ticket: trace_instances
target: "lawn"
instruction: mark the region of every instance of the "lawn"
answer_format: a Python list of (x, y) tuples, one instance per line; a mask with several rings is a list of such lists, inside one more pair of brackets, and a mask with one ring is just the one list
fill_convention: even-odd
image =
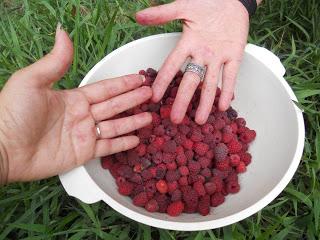
[[(157, 229), (137, 223), (117, 213), (104, 203), (100, 202), (89, 206), (67, 196), (57, 177), (46, 180), (29, 183), (14, 184), (0, 188), (0, 239), (164, 239), (213, 239), (319, 239), (320, 231), (320, 108), (320, 0), (274, 0), (265, 2), (251, 21), (250, 42), (266, 47), (280, 57), (287, 70), (286, 79), (295, 92), (304, 111), (306, 126), (305, 150), (300, 166), (293, 179), (281, 195), (260, 212), (238, 223), (219, 229), (196, 232), (182, 232)], [(54, 87), (64, 89), (76, 87), (89, 69), (104, 56), (120, 46), (135, 39), (157, 33), (177, 31), (181, 28), (178, 22), (162, 27), (139, 27), (134, 20), (134, 12), (149, 5), (149, 0), (0, 0), (0, 88), (14, 71), (35, 61), (48, 52), (53, 44), (55, 29), (58, 22), (69, 32), (75, 47), (74, 61), (67, 75)]]

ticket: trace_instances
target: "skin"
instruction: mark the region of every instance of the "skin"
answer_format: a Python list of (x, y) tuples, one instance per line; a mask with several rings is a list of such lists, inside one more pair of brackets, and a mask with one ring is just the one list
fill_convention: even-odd
[[(161, 68), (153, 86), (153, 95), (152, 100), (156, 102), (160, 101), (166, 89), (172, 80), (176, 73), (186, 61), (187, 57), (191, 57), (192, 62), (207, 67), (207, 71), (202, 88), (200, 103), (196, 113), (195, 121), (199, 124), (204, 124), (208, 117), (214, 101), (220, 71), (222, 71), (222, 91), (219, 103), (219, 109), (223, 111), (227, 110), (232, 99), (237, 75), (242, 58), (247, 39), (249, 27), (249, 16), (247, 11), (243, 5), (237, 0), (200, 0), (196, 1), (190, 0), (176, 0), (171, 3), (149, 8), (141, 11), (136, 14), (137, 22), (143, 25), (159, 25), (178, 19), (183, 20), (183, 31), (182, 36), (176, 47), (167, 58)], [(200, 77), (193, 73), (185, 73), (172, 108), (171, 115), (171, 120), (177, 124), (182, 121), (194, 93), (200, 82)], [(256, 3), (260, 4), (261, 0)]]
[[(54, 82), (59, 80), (65, 73), (72, 61), (73, 55), (73, 46), (66, 32), (58, 28), (56, 34), (56, 42), (52, 51), (37, 62), (13, 74), (6, 84), (0, 94), (0, 150), (1, 156), (0, 173), (0, 179), (3, 183), (41, 179), (50, 177), (84, 164), (91, 159), (130, 149), (138, 145), (139, 141), (138, 136), (121, 136), (151, 123), (152, 118), (150, 113), (143, 113), (125, 118), (108, 120), (119, 113), (131, 108), (151, 98), (152, 90), (148, 87), (141, 87), (144, 79), (141, 75), (131, 75), (102, 81), (73, 90), (56, 91), (51, 88)], [(101, 138), (97, 140), (95, 125), (97, 121), (101, 130)]]

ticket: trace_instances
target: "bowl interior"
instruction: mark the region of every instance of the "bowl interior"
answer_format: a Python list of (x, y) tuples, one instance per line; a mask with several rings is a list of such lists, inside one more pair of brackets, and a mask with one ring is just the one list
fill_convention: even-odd
[[(252, 162), (246, 173), (242, 174), (240, 178), (241, 189), (238, 194), (228, 196), (224, 204), (211, 210), (211, 214), (205, 217), (195, 214), (183, 214), (176, 218), (169, 217), (165, 214), (150, 214), (142, 208), (135, 207), (129, 198), (119, 195), (114, 180), (108, 171), (102, 169), (99, 160), (93, 160), (84, 166), (92, 178), (103, 191), (116, 201), (129, 209), (154, 218), (179, 222), (199, 222), (224, 218), (246, 209), (258, 202), (274, 189), (285, 175), (293, 159), (296, 149), (298, 138), (298, 123), (294, 106), (283, 86), (271, 71), (259, 61), (249, 54), (245, 53), (238, 77), (234, 100), (231, 105), (238, 111), (239, 115), (245, 118), (249, 127), (255, 129), (257, 133), (257, 137), (255, 141), (250, 147), (249, 151), (253, 157)], [(141, 69), (152, 67), (158, 70), (166, 57), (174, 47), (179, 37), (178, 35), (167, 35), (162, 37), (142, 39), (127, 45), (110, 54), (95, 67), (86, 78), (88, 84), (103, 79), (137, 72)]]

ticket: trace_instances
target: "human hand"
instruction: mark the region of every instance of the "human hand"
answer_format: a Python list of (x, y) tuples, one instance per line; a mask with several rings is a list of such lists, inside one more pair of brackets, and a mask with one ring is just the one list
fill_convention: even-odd
[[(144, 78), (139, 75), (131, 75), (102, 81), (73, 90), (56, 91), (51, 88), (54, 82), (59, 80), (65, 73), (73, 59), (73, 46), (67, 34), (58, 27), (56, 35), (56, 41), (53, 50), (43, 58), (31, 65), (14, 73), (0, 93), (0, 152), (3, 159), (0, 163), (0, 182), (28, 181), (45, 178), (61, 173), (83, 164), (92, 158), (108, 155), (135, 147), (139, 142), (138, 136), (121, 136), (151, 123), (152, 118), (150, 113), (144, 113), (120, 119), (106, 120), (151, 98), (152, 92), (149, 87), (141, 87)], [(101, 130), (101, 137), (97, 141), (96, 130), (97, 121)]]
[[(195, 120), (198, 124), (204, 124), (209, 116), (215, 97), (219, 73), (223, 65), (222, 82), (222, 90), (219, 102), (219, 109), (222, 111), (227, 110), (232, 100), (237, 74), (247, 40), (249, 25), (249, 16), (247, 11), (243, 5), (237, 0), (227, 0), (223, 1), (215, 0), (200, 0), (196, 1), (188, 0), (177, 0), (172, 3), (146, 9), (137, 13), (136, 18), (138, 23), (145, 25), (153, 25), (164, 24), (172, 20), (183, 19), (183, 34), (175, 49), (170, 54), (159, 71), (158, 76), (152, 87), (153, 91), (153, 95), (152, 100), (156, 102), (160, 100), (175, 75), (185, 62), (188, 57), (192, 58), (191, 62), (207, 67), (207, 71), (203, 84), (199, 106), (196, 113)], [(172, 107), (171, 116), (171, 120), (175, 123), (180, 123), (183, 119), (193, 95), (200, 82), (200, 78), (195, 73), (186, 72), (182, 80), (176, 98)]]

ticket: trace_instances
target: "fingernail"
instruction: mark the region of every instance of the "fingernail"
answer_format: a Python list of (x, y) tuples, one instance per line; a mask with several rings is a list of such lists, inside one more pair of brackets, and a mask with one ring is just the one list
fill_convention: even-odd
[(140, 75), (143, 83), (145, 83), (146, 79), (144, 75)]
[(56, 28), (56, 37), (59, 35), (62, 29), (62, 25), (59, 21)]

